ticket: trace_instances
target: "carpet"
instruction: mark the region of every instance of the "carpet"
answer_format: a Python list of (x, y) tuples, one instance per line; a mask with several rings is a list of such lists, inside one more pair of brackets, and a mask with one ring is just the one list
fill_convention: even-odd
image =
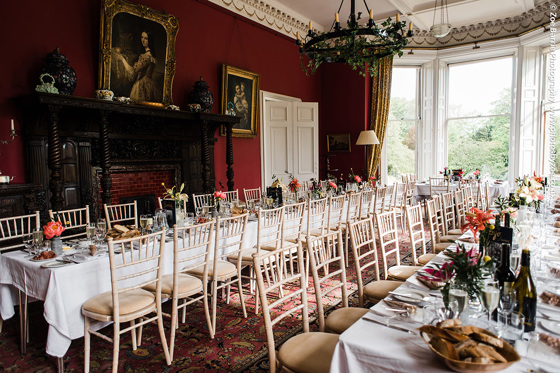
[[(122, 335), (119, 359), (119, 372), (268, 372), (268, 356), (263, 317), (254, 313), (254, 295), (248, 295), (246, 290), (247, 319), (243, 318), (238, 296), (233, 295), (229, 305), (219, 300), (218, 305), (217, 333), (213, 340), (209, 338), (202, 305), (193, 305), (188, 308), (186, 324), (180, 324), (176, 335), (174, 359), (171, 366), (166, 365), (156, 325), (148, 325), (144, 330), (142, 344), (136, 351), (132, 351), (130, 334)], [(19, 321), (17, 317), (4, 321), (4, 325), (0, 338), (0, 372), (56, 372), (56, 360), (45, 353), (45, 348), (48, 326), (42, 315), (42, 302), (36, 302), (29, 305), (30, 325), (30, 338), (27, 355), (21, 356), (19, 349)], [(92, 335), (91, 364), (91, 372), (103, 372), (111, 370), (112, 358), (112, 348), (110, 344)], [(64, 359), (65, 372), (83, 372), (83, 338), (73, 341)], [(285, 318), (275, 328), (276, 347), (302, 330), (299, 320)], [(354, 263), (350, 262), (347, 271), (349, 305), (358, 306), (355, 278)], [(317, 330), (315, 297), (312, 287), (308, 287), (308, 294), (311, 330)], [(335, 309), (340, 302), (338, 297), (323, 299), (326, 314)], [(410, 264), (410, 252), (408, 242), (401, 243), (401, 256), (403, 264)], [(373, 271), (363, 275), (366, 283), (374, 279)], [(169, 319), (164, 319), (167, 338), (169, 335)], [(112, 335), (112, 327), (106, 327), (105, 334)], [(169, 311), (169, 304), (165, 304), (164, 310)]]

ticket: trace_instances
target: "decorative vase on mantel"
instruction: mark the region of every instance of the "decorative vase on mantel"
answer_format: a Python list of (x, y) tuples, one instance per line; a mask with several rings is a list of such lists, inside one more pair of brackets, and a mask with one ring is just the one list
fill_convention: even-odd
[(77, 85), (77, 79), (76, 74), (73, 68), (69, 66), (69, 60), (60, 51), (58, 47), (52, 52), (46, 55), (46, 64), (41, 68), (41, 73), (47, 73), (53, 77), (55, 81), (54, 85), (58, 90), (60, 94), (72, 95)]
[(63, 247), (61, 238), (58, 236), (56, 236), (51, 239), (51, 250), (58, 256), (60, 256), (62, 253), (63, 252), (62, 247)]
[(212, 108), (214, 101), (213, 95), (209, 89), (208, 83), (203, 80), (201, 75), (199, 82), (198, 80), (193, 86), (193, 90), (189, 96), (188, 104), (200, 104), (203, 112), (210, 112)]

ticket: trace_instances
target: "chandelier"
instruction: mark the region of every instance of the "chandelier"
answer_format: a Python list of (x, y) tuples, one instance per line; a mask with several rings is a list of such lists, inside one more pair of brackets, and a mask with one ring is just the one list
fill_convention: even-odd
[[(438, 38), (447, 36), (451, 30), (452, 25), (449, 22), (447, 3), (447, 0), (435, 0), (434, 8), (433, 23), (430, 29), (430, 34), (435, 37)], [(440, 23), (438, 24), (435, 23), (436, 18), (436, 14), (438, 6), (438, 1), (440, 4)]]
[[(302, 40), (298, 31), (296, 43), (302, 59), (301, 67), (308, 75), (313, 74), (322, 63), (344, 63), (350, 65), (353, 70), (358, 70), (361, 76), (365, 76), (367, 72), (373, 75), (379, 59), (397, 54), (401, 57), (408, 42), (408, 37), (412, 37), (412, 23), (409, 23), (408, 33), (405, 30), (406, 22), (400, 22), (398, 13), (394, 22), (389, 18), (379, 26), (373, 21), (373, 10), (369, 8), (365, 0), (364, 3), (369, 13), (369, 20), (363, 27), (358, 24), (361, 13), (356, 14), (355, 7), (355, 0), (351, 0), (351, 11), (347, 23), (347, 28), (342, 28), (339, 21), (338, 11), (335, 15), (335, 20), (329, 32), (318, 34), (313, 31), (311, 20), (309, 24), (309, 30)], [(309, 60), (306, 66), (302, 56), (307, 56)], [(344, 0), (342, 0), (338, 10), (342, 7)]]

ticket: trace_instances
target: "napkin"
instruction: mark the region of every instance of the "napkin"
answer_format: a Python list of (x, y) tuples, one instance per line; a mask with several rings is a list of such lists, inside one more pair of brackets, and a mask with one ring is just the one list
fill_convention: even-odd
[(515, 344), (515, 348), (521, 356), (530, 359), (556, 367), (560, 366), (560, 355), (554, 349), (547, 345), (543, 342), (539, 341), (530, 341), (518, 340)]
[(81, 262), (85, 262), (90, 260), (99, 258), (105, 255), (103, 254), (105, 253), (96, 253), (95, 255), (83, 254), (74, 254), (72, 257), (73, 261), (81, 263)]

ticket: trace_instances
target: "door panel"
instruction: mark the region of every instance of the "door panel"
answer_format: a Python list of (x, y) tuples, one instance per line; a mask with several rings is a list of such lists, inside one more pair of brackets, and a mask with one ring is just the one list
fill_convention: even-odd
[(292, 111), (291, 103), (287, 102), (271, 102), (266, 107), (266, 113), (267, 128), (264, 132), (266, 137), (264, 153), (265, 159), (265, 177), (264, 182), (265, 186), (269, 186), (272, 182), (272, 176), (274, 175), (280, 179), (284, 179), (284, 181), (288, 179), (288, 173), (292, 168), (292, 133), (291, 129)]
[(294, 169), (293, 173), (296, 178), (301, 181), (309, 180), (313, 178), (318, 179), (318, 103), (294, 103), (294, 136), (295, 140), (294, 159)]

